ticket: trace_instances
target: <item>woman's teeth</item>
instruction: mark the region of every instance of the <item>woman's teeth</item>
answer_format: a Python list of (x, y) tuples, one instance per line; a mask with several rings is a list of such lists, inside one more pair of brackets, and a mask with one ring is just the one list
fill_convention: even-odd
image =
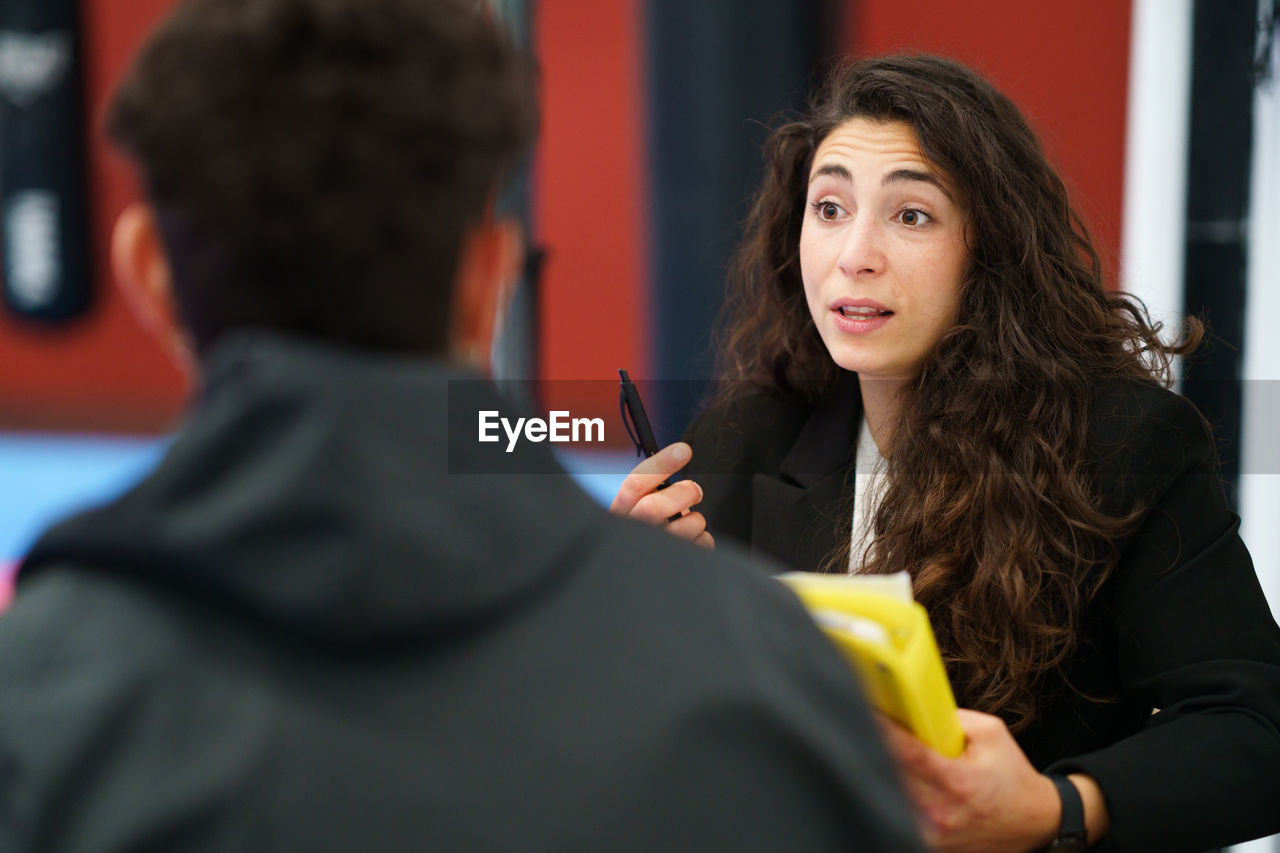
[(884, 310), (866, 307), (843, 306), (839, 309), (843, 316), (853, 318), (862, 318), (862, 319), (891, 314), (892, 312)]

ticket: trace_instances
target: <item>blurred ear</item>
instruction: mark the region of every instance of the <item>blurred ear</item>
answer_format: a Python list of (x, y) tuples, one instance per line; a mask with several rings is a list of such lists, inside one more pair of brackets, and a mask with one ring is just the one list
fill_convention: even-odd
[(117, 284), (141, 326), (160, 342), (165, 351), (185, 373), (192, 373), (194, 361), (189, 340), (179, 321), (174, 299), (171, 269), (156, 222), (154, 212), (149, 204), (139, 202), (129, 206), (118, 217), (112, 234), (111, 253), (112, 265)]
[(454, 361), (468, 365), (487, 373), (490, 367), (490, 353), (513, 294), (522, 259), (523, 244), (520, 225), (512, 219), (489, 219), (470, 228), (464, 236), (455, 279), (453, 321), (450, 354)]

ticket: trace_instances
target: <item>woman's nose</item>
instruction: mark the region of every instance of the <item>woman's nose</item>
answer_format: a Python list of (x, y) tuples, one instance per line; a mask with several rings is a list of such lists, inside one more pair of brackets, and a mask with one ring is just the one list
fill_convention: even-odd
[(844, 234), (844, 241), (839, 258), (839, 266), (842, 273), (847, 276), (871, 275), (881, 272), (884, 268), (885, 260), (882, 231), (873, 218), (855, 216), (849, 223)]

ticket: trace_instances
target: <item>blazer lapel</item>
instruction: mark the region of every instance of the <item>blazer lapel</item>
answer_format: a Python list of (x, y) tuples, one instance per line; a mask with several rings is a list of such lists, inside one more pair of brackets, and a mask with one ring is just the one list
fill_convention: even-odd
[(845, 373), (830, 394), (816, 405), (781, 464), (777, 476), (755, 473), (752, 482), (752, 548), (776, 559), (794, 570), (817, 571), (850, 534), (854, 452), (861, 407), (856, 374)]

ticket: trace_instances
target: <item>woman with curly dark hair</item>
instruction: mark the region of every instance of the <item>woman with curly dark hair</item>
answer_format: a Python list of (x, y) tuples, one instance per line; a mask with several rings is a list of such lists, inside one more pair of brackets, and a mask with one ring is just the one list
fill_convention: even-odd
[(693, 450), (688, 480), (657, 492), (654, 485), (688, 461), (690, 448), (680, 443), (645, 462), (625, 481), (613, 509), (656, 524), (682, 510), (673, 534), (712, 545), (711, 533), (749, 544), (796, 570), (910, 573), (916, 598), (928, 609), (969, 736), (960, 759), (945, 759), (894, 727), (886, 727), (931, 840), (946, 850), (1026, 850), (1056, 841), (1059, 850), (1101, 842), (1111, 849), (1199, 850), (1280, 830), (1280, 636), (1226, 505), (1205, 421), (1189, 402), (1167, 390), (1171, 357), (1191, 351), (1203, 334), (1194, 319), (1174, 344), (1163, 341), (1137, 301), (1105, 287), (1096, 250), (1066, 191), (1015, 105), (973, 71), (945, 59), (917, 56), (868, 59), (837, 71), (802, 119), (780, 126), (767, 141), (767, 173), (730, 276), (716, 397), (685, 436)]

